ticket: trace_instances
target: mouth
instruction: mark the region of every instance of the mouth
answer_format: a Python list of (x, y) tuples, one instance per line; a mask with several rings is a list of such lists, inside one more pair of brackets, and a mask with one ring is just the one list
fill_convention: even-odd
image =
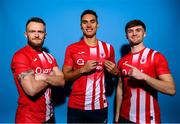
[(94, 30), (92, 29), (86, 29), (86, 32), (92, 32)]

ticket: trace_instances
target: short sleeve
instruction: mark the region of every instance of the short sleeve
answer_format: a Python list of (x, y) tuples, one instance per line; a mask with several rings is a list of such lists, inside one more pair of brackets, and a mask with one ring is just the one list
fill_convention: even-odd
[(71, 54), (72, 54), (70, 50), (71, 50), (69, 45), (66, 49), (64, 63), (64, 65), (69, 66), (73, 67), (71, 66), (73, 66), (73, 62)]
[(115, 54), (114, 49), (112, 45), (110, 45), (110, 56), (109, 60), (114, 63), (115, 63)]
[(157, 74), (157, 75), (166, 74), (170, 74), (170, 69), (169, 71), (168, 63), (166, 59), (162, 54), (158, 52), (158, 53), (155, 54), (155, 61), (154, 59), (155, 63), (155, 70)]
[(30, 63), (28, 59), (28, 57), (21, 53), (16, 53), (13, 57), (11, 64), (11, 68), (13, 73), (16, 75), (17, 75), (23, 72), (31, 69)]

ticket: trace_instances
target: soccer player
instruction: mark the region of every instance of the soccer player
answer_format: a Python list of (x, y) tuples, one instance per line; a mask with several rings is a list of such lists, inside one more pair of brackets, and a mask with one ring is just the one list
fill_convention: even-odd
[(67, 122), (70, 123), (107, 123), (107, 116), (108, 108), (107, 110), (108, 105), (107, 100), (105, 94), (105, 84), (104, 73), (105, 69), (111, 74), (115, 75), (119, 72), (115, 65), (114, 52), (113, 47), (109, 44), (105, 42), (101, 41), (96, 38), (96, 33), (98, 26), (99, 28), (97, 13), (92, 10), (85, 10), (81, 15), (81, 27), (83, 34), (83, 38), (78, 42), (72, 44), (68, 46), (66, 50), (63, 71), (66, 81), (72, 81), (73, 85), (71, 93), (69, 97)]
[(63, 86), (65, 83), (64, 76), (62, 72), (58, 67), (56, 60), (52, 55), (44, 51), (43, 51), (42, 47), (46, 36), (46, 25), (44, 21), (40, 18), (36, 17), (32, 17), (34, 18), (29, 19), (26, 24), (26, 28), (25, 37), (27, 38), (28, 44), (24, 47), (17, 51), (14, 55), (12, 60), (11, 67), (14, 77), (19, 95), (17, 112), (16, 113), (16, 117), (15, 122), (18, 123), (33, 123), (54, 122), (53, 108), (51, 100), (51, 86)]
[(176, 91), (174, 82), (172, 76), (168, 67), (168, 63), (164, 56), (161, 53), (149, 48), (145, 47), (143, 41), (146, 34), (146, 26), (142, 21), (138, 20), (132, 20), (126, 24), (125, 28), (126, 36), (129, 42), (131, 48), (131, 52), (119, 60), (118, 64), (118, 68), (120, 71), (120, 75), (118, 84), (117, 88), (116, 105), (116, 111), (115, 122), (126, 123), (161, 123), (160, 116), (160, 109), (158, 103), (157, 92), (159, 92), (170, 95), (174, 95)]

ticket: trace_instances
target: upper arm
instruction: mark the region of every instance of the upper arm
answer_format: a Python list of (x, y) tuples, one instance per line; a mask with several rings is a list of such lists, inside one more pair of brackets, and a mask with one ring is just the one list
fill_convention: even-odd
[(110, 49), (110, 56), (109, 60), (114, 63), (115, 63), (115, 54), (114, 49), (111, 44)]
[(170, 74), (170, 70), (168, 66), (168, 62), (164, 56), (160, 53), (158, 52), (155, 56), (155, 63), (154, 61), (155, 65), (155, 68), (157, 75), (168, 74)]
[(29, 70), (24, 72), (23, 72), (18, 75), (18, 79), (24, 91), (29, 95), (31, 94), (31, 90), (33, 89), (31, 81), (32, 83), (35, 79), (33, 70)]

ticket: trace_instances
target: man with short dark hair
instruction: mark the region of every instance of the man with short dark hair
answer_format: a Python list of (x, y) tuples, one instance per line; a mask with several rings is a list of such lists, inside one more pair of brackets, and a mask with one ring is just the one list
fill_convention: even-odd
[(157, 97), (157, 92), (159, 92), (170, 95), (174, 95), (176, 91), (174, 82), (172, 76), (168, 67), (168, 63), (164, 56), (161, 53), (149, 48), (145, 47), (143, 41), (146, 34), (146, 27), (144, 23), (140, 20), (132, 20), (126, 24), (125, 28), (126, 36), (129, 42), (131, 48), (131, 52), (119, 60), (118, 64), (118, 68), (120, 71), (120, 75), (118, 84), (117, 88), (116, 99), (116, 111), (115, 122), (124, 123), (161, 123), (160, 116), (160, 110)]
[(58, 67), (56, 60), (51, 54), (45, 52), (42, 48), (46, 34), (46, 25), (44, 21), (40, 18), (36, 17), (32, 17), (34, 18), (29, 19), (26, 24), (26, 28), (25, 37), (27, 38), (28, 44), (24, 47), (17, 51), (14, 55), (12, 60), (11, 67), (19, 94), (18, 105), (15, 122), (18, 123), (41, 123), (46, 122), (53, 123), (54, 121), (54, 117), (53, 106), (51, 100), (51, 86), (63, 86), (65, 83), (64, 76), (62, 72)]
[(78, 42), (72, 44), (67, 47), (65, 57), (63, 69), (64, 75), (66, 81), (73, 81), (73, 85), (71, 93), (69, 97), (68, 110), (67, 122), (70, 123), (107, 123), (107, 118), (108, 106), (107, 99), (105, 95), (105, 84), (104, 73), (105, 69), (110, 73), (114, 75), (118, 74), (118, 70), (115, 65), (114, 52), (113, 47), (109, 44), (105, 42), (101, 41), (96, 38), (96, 31), (99, 26), (97, 18), (97, 13), (92, 10), (85, 10), (81, 15), (81, 27), (83, 34), (83, 39)]

